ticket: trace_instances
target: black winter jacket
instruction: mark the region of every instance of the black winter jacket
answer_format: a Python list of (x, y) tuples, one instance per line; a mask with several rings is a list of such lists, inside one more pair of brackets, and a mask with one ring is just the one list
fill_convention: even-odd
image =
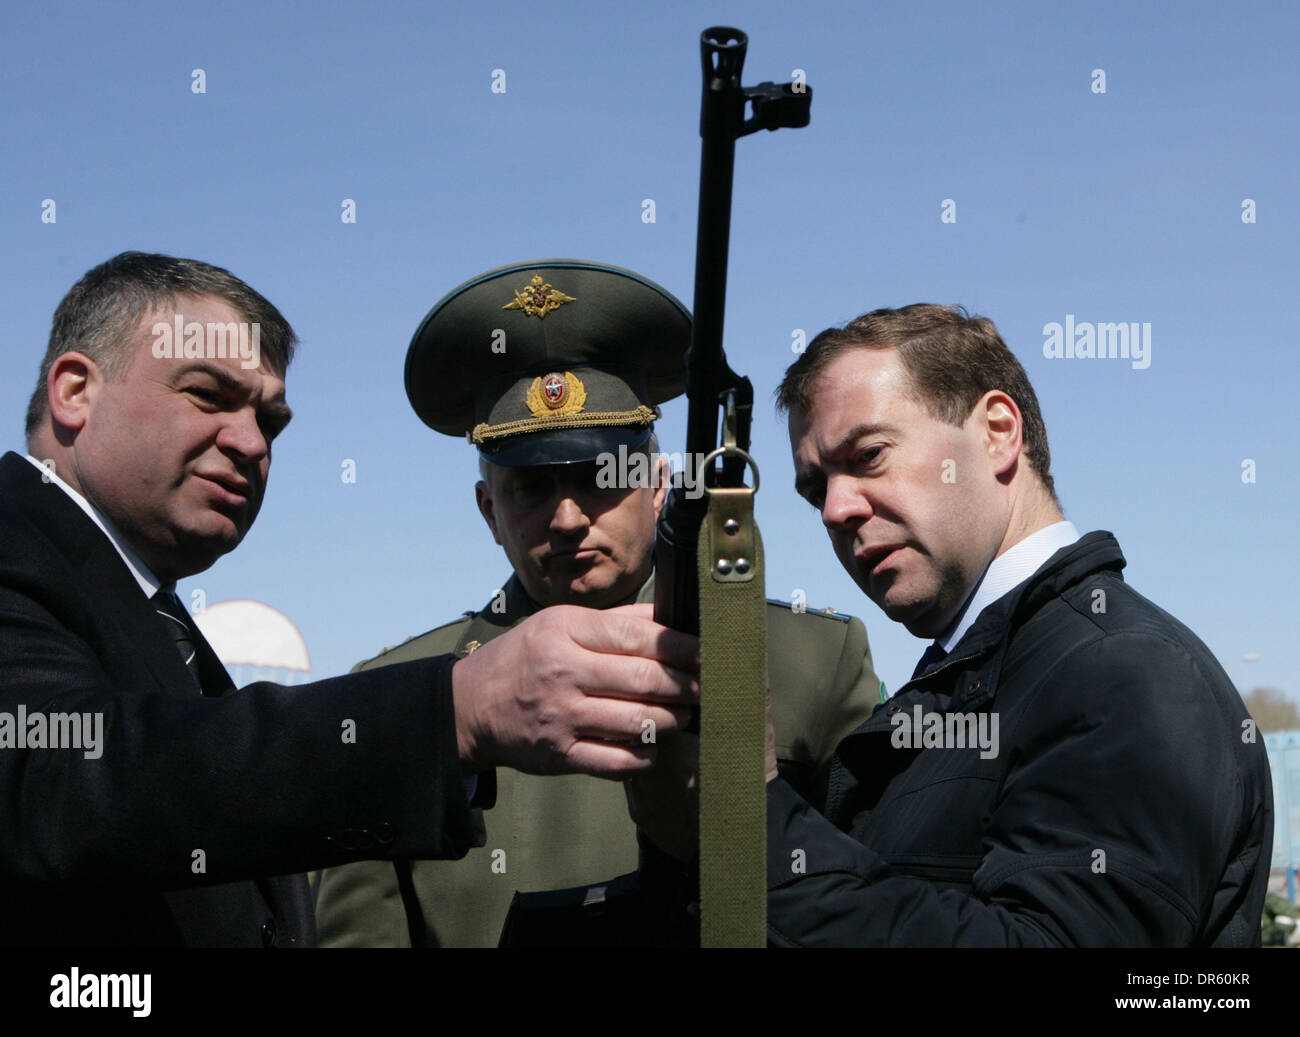
[[(1272, 794), (1266, 752), (1235, 688), (1206, 647), (1191, 631), (1123, 583), (1124, 558), (1112, 534), (1096, 531), (1056, 553), (1030, 579), (987, 607), (941, 666), (907, 684), (840, 744), (809, 803), (779, 778), (768, 785), (769, 937), (777, 945), (1074, 946), (1257, 946), (1273, 837)], [(985, 748), (924, 747), (937, 736), (940, 713), (948, 745), (972, 743), (983, 732)]]

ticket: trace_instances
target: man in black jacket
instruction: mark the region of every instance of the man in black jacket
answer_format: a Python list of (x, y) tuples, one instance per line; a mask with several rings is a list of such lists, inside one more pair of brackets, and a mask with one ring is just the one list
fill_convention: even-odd
[(463, 661), (447, 655), (289, 689), (262, 682), (234, 692), (229, 678), (171, 590), (176, 580), (201, 571), (239, 544), (261, 507), (273, 440), (290, 418), (283, 385), (295, 334), (273, 305), (225, 270), (189, 260), (127, 252), (88, 272), (60, 304), (27, 418), (29, 456), (0, 457), (0, 825), (0, 944), (305, 946), (315, 937), (304, 870), (361, 859), (460, 856), (480, 837), (471, 822), (470, 800), (490, 806), (493, 766), (622, 778), (652, 766), (654, 749), (639, 738), (646, 718), (663, 731), (674, 731), (689, 715), (696, 641), (654, 625), (647, 610), (546, 609)]
[(1273, 829), (1270, 779), (1264, 747), (1233, 685), (1203, 643), (1188, 629), (1123, 583), (1124, 558), (1110, 533), (1079, 534), (1062, 516), (1053, 488), (1045, 429), (1030, 382), (989, 321), (945, 307), (918, 305), (870, 313), (818, 336), (787, 372), (778, 397), (789, 414), (798, 492), (820, 511), (838, 558), (868, 596), (915, 635), (934, 639), (912, 679), (840, 744), (816, 795), (805, 801), (768, 767), (769, 935), (779, 945), (1258, 945)]

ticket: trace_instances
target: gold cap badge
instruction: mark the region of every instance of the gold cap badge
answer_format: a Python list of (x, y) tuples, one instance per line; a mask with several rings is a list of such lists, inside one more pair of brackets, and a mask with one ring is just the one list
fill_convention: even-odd
[(544, 318), (547, 314), (576, 299), (553, 288), (552, 284), (544, 282), (540, 275), (534, 275), (531, 279), (530, 284), (522, 290), (515, 289), (515, 300), (502, 306), (502, 309), (522, 309), (526, 315)]
[(555, 372), (534, 379), (526, 392), (525, 403), (534, 417), (540, 418), (573, 414), (582, 411), (587, 397), (587, 391), (581, 380), (571, 372), (566, 371), (562, 374)]

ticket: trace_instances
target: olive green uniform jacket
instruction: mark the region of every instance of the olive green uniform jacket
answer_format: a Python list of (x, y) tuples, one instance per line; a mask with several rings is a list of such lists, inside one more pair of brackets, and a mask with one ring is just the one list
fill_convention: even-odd
[[(316, 910), (320, 946), (411, 946), (413, 927), (417, 942), (430, 946), (496, 946), (514, 893), (568, 888), (602, 881), (637, 869), (639, 847), (621, 783), (582, 775), (535, 776), (500, 767), (496, 772), (496, 802), (486, 815), (487, 842), (458, 861), (365, 861), (326, 870), (321, 876)], [(867, 718), (880, 699), (880, 685), (872, 668), (865, 628), (859, 619), (819, 612), (796, 612), (787, 604), (770, 601), (767, 608), (768, 672), (780, 773), (796, 788), (806, 785), (843, 737)], [(451, 652), (462, 656), (505, 632), (539, 609), (513, 577), (486, 608), (412, 639), (356, 667), (364, 670)], [(638, 601), (653, 601), (653, 578), (639, 592)], [(407, 918), (418, 902), (419, 917)]]

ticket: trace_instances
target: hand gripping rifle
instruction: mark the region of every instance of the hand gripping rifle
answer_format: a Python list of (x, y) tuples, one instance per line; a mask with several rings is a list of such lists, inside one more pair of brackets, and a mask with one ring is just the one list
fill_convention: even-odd
[[(758, 469), (748, 453), (753, 404), (752, 382), (730, 369), (722, 347), (735, 141), (757, 130), (808, 125), (812, 91), (801, 82), (741, 87), (740, 79), (748, 37), (736, 28), (712, 27), (701, 33), (703, 84), (700, 127), (702, 145), (692, 332), (686, 360), (688, 416), (684, 479), (672, 489), (657, 526), (655, 620), (676, 629), (701, 635), (703, 697), (701, 709), (700, 826), (701, 943), (706, 946), (764, 946), (766, 942), (765, 793), (764, 780), (765, 700), (764, 606), (760, 539), (753, 520), (752, 497), (758, 486)], [(754, 487), (744, 486), (745, 467), (754, 468)], [(718, 414), (722, 414), (722, 440), (718, 441)]]

